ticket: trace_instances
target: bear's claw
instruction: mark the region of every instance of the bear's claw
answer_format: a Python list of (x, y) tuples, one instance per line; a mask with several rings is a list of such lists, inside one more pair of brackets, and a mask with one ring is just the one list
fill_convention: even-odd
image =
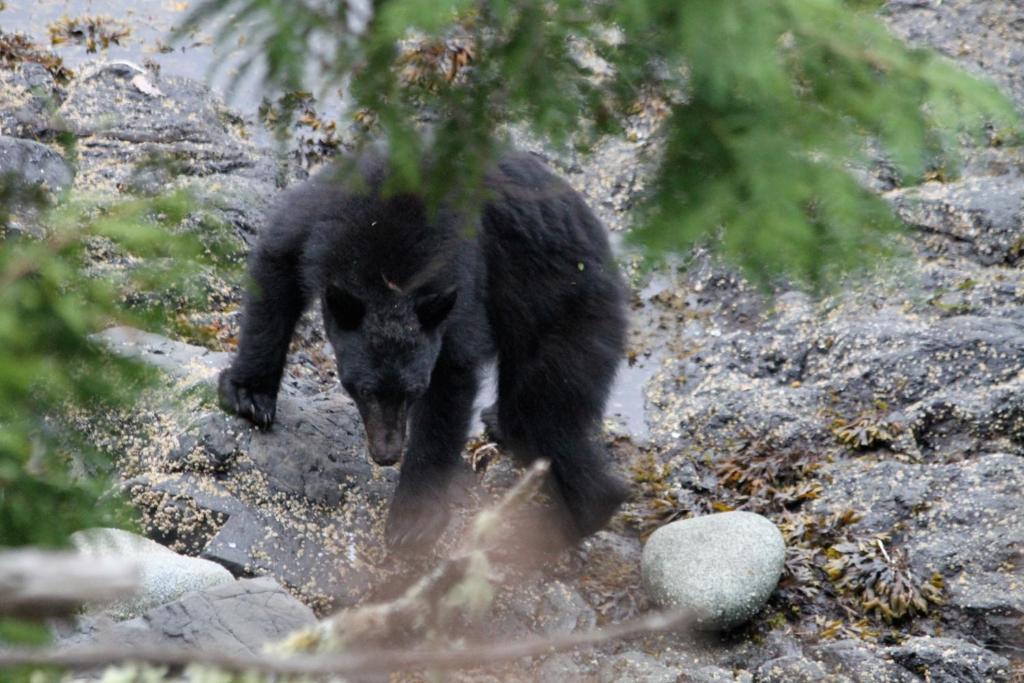
[(236, 381), (229, 368), (221, 373), (218, 383), (218, 392), (220, 405), (224, 410), (249, 420), (262, 429), (269, 429), (273, 423), (276, 413), (276, 396), (267, 392), (259, 391)]

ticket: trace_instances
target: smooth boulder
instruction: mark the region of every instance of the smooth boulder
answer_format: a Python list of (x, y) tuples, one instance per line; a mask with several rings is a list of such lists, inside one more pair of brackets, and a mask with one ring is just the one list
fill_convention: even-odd
[(773, 523), (764, 517), (753, 513), (734, 511), (674, 522), (658, 529), (652, 534), (643, 550), (642, 569), (644, 585), (651, 599), (662, 608), (684, 608), (690, 610), (697, 627), (707, 630), (724, 630), (741, 624), (755, 615), (773, 591), (782, 573), (784, 562), (785, 544), (781, 533)]
[(95, 528), (72, 533), (71, 540), (76, 549), (86, 558), (118, 559), (138, 565), (141, 585), (139, 592), (113, 604), (103, 606), (105, 614), (117, 620), (134, 618), (154, 607), (179, 599), (187, 592), (207, 589), (225, 583), (233, 583), (234, 579), (230, 572), (214, 562), (180, 555), (149, 539), (124, 530), (109, 528)]

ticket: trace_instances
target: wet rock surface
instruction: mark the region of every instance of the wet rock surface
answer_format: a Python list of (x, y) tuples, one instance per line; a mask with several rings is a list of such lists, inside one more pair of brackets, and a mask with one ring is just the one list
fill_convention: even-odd
[[(903, 189), (895, 177), (876, 184), (911, 227), (901, 256), (820, 301), (784, 288), (767, 298), (704, 253), (693, 254), (685, 269), (666, 268), (636, 279), (628, 381), (643, 387), (645, 431), (611, 424), (607, 442), (619, 465), (636, 482), (636, 498), (608, 530), (517, 581), (475, 635), (485, 639), (579, 630), (633, 616), (652, 607), (639, 578), (641, 538), (667, 522), (734, 508), (764, 514), (780, 528), (788, 546), (780, 585), (752, 624), (720, 636), (661, 635), (497, 669), (504, 680), (573, 680), (621, 675), (642, 680), (1006, 681), (1022, 674), (1024, 586), (1024, 273), (1021, 268), (1023, 150), (969, 147), (964, 177)], [(339, 392), (315, 313), (302, 320), (291, 354), (274, 429), (263, 434), (218, 410), (211, 387), (216, 372), (228, 361), (238, 323), (239, 288), (218, 293), (208, 317), (219, 329), (209, 348), (123, 330), (108, 332), (105, 341), (168, 372), (167, 387), (128, 415), (95, 422), (96, 441), (116, 457), (125, 489), (141, 513), (147, 535), (182, 552), (211, 559), (238, 576), (267, 575), (281, 584), (243, 580), (185, 597), (118, 625), (130, 634), (159, 632), (195, 645), (254, 648), (334, 607), (368, 600), (401, 569), (382, 552), (381, 525), (396, 473), (367, 465), (361, 427), (352, 403)], [(70, 191), (122, 197), (186, 187), (244, 244), (260, 232), (265, 208), (298, 173), (248, 141), (241, 122), (194, 82), (109, 63), (85, 70), (61, 86), (31, 64), (1, 73), (0, 133), (49, 144), (65, 129), (79, 134), (79, 162)], [(1012, 2), (893, 2), (882, 13), (894, 32), (917, 44), (934, 46), (968, 67), (990, 76), (1024, 103), (1020, 66), (1024, 36)], [(629, 143), (608, 143), (593, 158), (544, 155), (582, 191), (614, 230), (628, 226), (626, 211), (643, 188), (642, 157), (657, 144), (648, 121), (638, 123)], [(279, 605), (287, 620), (245, 607), (222, 639), (205, 637), (230, 601)], [(506, 489), (517, 473), (500, 455), (485, 458), (482, 489)]]

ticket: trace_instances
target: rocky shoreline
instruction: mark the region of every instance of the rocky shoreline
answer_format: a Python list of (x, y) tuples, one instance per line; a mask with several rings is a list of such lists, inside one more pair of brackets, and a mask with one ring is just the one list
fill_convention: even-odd
[[(769, 299), (703, 253), (692, 256), (686, 269), (667, 268), (636, 279), (630, 356), (644, 366), (643, 435), (610, 419), (607, 439), (620, 467), (636, 481), (637, 496), (610, 527), (562, 558), (515, 575), (477, 635), (493, 639), (579, 630), (633, 616), (650, 607), (640, 576), (642, 539), (663, 522), (732, 509), (761, 513), (781, 528), (787, 547), (781, 584), (750, 624), (726, 635), (658, 636), (466, 674), (459, 680), (816, 681), (1009, 681), (1024, 674), (1024, 150), (1001, 142), (987, 147), (965, 146), (963, 175), (904, 189), (879, 166), (873, 181), (910, 227), (895, 260), (849, 280), (840, 293), (819, 301), (797, 291), (778, 291)], [(356, 409), (336, 386), (315, 313), (304, 319), (291, 355), (274, 432), (260, 433), (217, 409), (210, 386), (237, 334), (238, 283), (210, 279), (208, 309), (190, 314), (179, 340), (118, 328), (103, 334), (105, 344), (167, 371), (168, 381), (131, 415), (105, 415), (88, 422), (95, 441), (117, 460), (124, 491), (141, 513), (145, 534), (180, 553), (212, 560), (235, 577), (106, 624), (89, 619), (62, 635), (72, 643), (102, 633), (250, 652), (325, 613), (387, 594), (423, 569), (393, 566), (381, 548), (381, 526), (395, 473), (368, 465)], [(117, 197), (185, 189), (198, 199), (193, 223), (217, 222), (244, 249), (261, 230), (265, 208), (301, 171), (248, 140), (244, 123), (202, 85), (122, 63), (96, 63), (61, 85), (40, 64), (26, 63), (0, 72), (0, 170), (11, 170), (72, 195)], [(1024, 11), (999, 2), (893, 1), (882, 15), (900, 37), (936, 48), (1003, 85), (1023, 107)], [(614, 231), (628, 225), (627, 212), (643, 183), (637, 160), (657, 141), (641, 120), (633, 141), (607, 144), (592, 157), (566, 159), (535, 149), (585, 193)], [(501, 455), (485, 458), (460, 507), (465, 516), (508, 487), (517, 472)], [(73, 162), (56, 141), (70, 131), (77, 138)], [(461, 533), (457, 522), (437, 552), (445, 553)]]

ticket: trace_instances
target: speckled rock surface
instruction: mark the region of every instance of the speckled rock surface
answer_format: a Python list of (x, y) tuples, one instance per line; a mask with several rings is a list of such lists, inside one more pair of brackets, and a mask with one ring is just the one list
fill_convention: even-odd
[(149, 610), (136, 618), (115, 623), (93, 619), (85, 619), (72, 631), (64, 634), (61, 640), (63, 646), (101, 647), (108, 644), (122, 647), (157, 648), (161, 647), (190, 648), (197, 652), (238, 656), (261, 654), (264, 646), (281, 640), (292, 632), (315, 623), (313, 612), (269, 578), (234, 581), (189, 593), (178, 600)]
[(1020, 103), (1024, 104), (1024, 29), (1024, 10), (1019, 3), (998, 0), (891, 0), (882, 7), (882, 15), (895, 34), (913, 45), (932, 47), (945, 54), (974, 73), (991, 79), (1000, 85)]
[(42, 143), (0, 135), (0, 175), (13, 174), (27, 184), (38, 185), (56, 194), (65, 190), (71, 185), (74, 175), (72, 168), (59, 153)]
[(598, 682), (603, 683), (617, 683), (621, 681), (629, 681), (637, 683), (675, 683), (678, 679), (679, 671), (666, 666), (650, 655), (638, 652), (630, 652), (608, 658), (601, 666), (598, 675)]
[(83, 68), (67, 88), (55, 117), (79, 137), (79, 187), (115, 189), (120, 188), (146, 192), (167, 190), (166, 183), (178, 176), (211, 176), (211, 182), (224, 175), (246, 177), (269, 184), (266, 189), (271, 191), (276, 173), (272, 157), (265, 151), (244, 140), (232, 126), (232, 118), (206, 86), (188, 79), (161, 75), (127, 62), (96, 62)]
[(739, 625), (753, 617), (763, 605), (775, 587), (783, 568), (785, 543), (777, 527), (764, 517), (746, 512), (726, 512), (671, 523), (656, 530), (644, 546), (642, 565), (644, 584), (653, 601), (663, 608), (677, 607), (691, 610), (698, 626), (703, 629), (722, 630)]
[(21, 138), (36, 139), (49, 139), (52, 126), (51, 112), (61, 101), (63, 92), (44, 65), (31, 62), (3, 68), (0, 73), (0, 134)]
[[(143, 515), (147, 534), (172, 547), (215, 561), (240, 576), (269, 574), (322, 610), (353, 603), (366, 593), (375, 574), (376, 554), (382, 552), (377, 530), (396, 472), (370, 466), (365, 455), (362, 430), (354, 404), (339, 391), (304, 396), (300, 380), (285, 381), (279, 401), (276, 424), (272, 432), (260, 432), (244, 421), (224, 414), (212, 403), (212, 390), (218, 371), (229, 361), (229, 355), (127, 328), (112, 328), (97, 337), (117, 352), (156, 365), (175, 379), (177, 390), (193, 397), (158, 420), (137, 425), (110, 442), (129, 449), (131, 456), (121, 464), (127, 476), (123, 486)], [(147, 443), (144, 449), (131, 450), (140, 440)]]
[(98, 528), (76, 532), (71, 538), (72, 543), (84, 558), (101, 558), (122, 560), (138, 566), (140, 578), (140, 590), (134, 595), (117, 602), (102, 606), (103, 613), (120, 620), (135, 617), (152, 608), (178, 599), (188, 592), (206, 589), (222, 584), (235, 582), (230, 573), (216, 563), (175, 553), (162, 545), (142, 536), (118, 529)]
[(907, 669), (935, 683), (984, 683), (991, 681), (1011, 680), (1011, 668), (1008, 660), (983, 648), (961, 640), (926, 636), (911, 638), (900, 645), (888, 649), (889, 656)]
[(892, 191), (887, 197), (895, 204), (902, 219), (922, 232), (922, 242), (934, 249), (935, 253), (961, 254), (984, 265), (1015, 265), (1024, 255), (1024, 179), (1014, 171), (996, 176), (970, 177), (951, 183), (930, 182), (918, 187)]

